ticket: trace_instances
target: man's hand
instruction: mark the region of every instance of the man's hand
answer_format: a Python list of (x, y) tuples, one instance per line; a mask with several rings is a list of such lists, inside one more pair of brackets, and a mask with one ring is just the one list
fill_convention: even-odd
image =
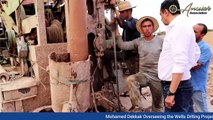
[(115, 12), (116, 18), (119, 18), (120, 14), (120, 13), (115, 7)]
[(167, 96), (165, 100), (165, 106), (170, 109), (174, 106), (175, 102), (174, 97), (174, 95), (170, 96)]
[(202, 63), (198, 61), (196, 66), (192, 67), (191, 71), (192, 70), (198, 70), (202, 65)]

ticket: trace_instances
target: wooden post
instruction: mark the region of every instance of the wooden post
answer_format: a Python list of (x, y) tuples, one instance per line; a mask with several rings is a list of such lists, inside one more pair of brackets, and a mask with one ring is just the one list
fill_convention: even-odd
[(45, 17), (44, 10), (44, 6), (43, 4), (44, 0), (34, 0), (35, 2), (35, 9), (38, 20), (37, 33), (38, 45), (46, 45), (47, 43), (46, 30)]

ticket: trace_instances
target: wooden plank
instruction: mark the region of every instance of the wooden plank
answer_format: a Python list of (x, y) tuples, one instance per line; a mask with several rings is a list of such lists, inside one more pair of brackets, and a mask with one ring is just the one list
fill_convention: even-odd
[(28, 96), (37, 95), (37, 86), (35, 86), (33, 87), (20, 89), (16, 90), (6, 91), (3, 92), (3, 99), (7, 101), (10, 100), (14, 100), (24, 98)]
[(38, 45), (46, 45), (47, 43), (46, 28), (45, 19), (45, 15), (44, 10), (45, 12), (44, 7), (43, 0), (36, 0), (35, 3), (35, 9), (37, 17), (36, 21), (37, 20), (38, 21), (37, 32)]
[(22, 19), (22, 31), (24, 34), (29, 33), (30, 33), (30, 32), (32, 28), (36, 28), (38, 25), (38, 19), (37, 15), (33, 15), (29, 17), (24, 19), (23, 21)]
[(3, 101), (2, 103), (5, 104), (3, 103), (8, 103), (16, 101), (21, 101), (25, 100), (36, 97), (38, 95), (31, 95), (33, 96), (29, 96), (22, 98), (14, 100)]
[(38, 85), (39, 83), (38, 81), (31, 77), (23, 77), (21, 78), (13, 81), (9, 81), (5, 83), (0, 83), (0, 87), (1, 91), (7, 91), (16, 90), (18, 89), (30, 87)]
[(2, 108), (1, 112), (15, 112), (16, 111), (15, 106), (15, 102), (11, 102), (3, 104), (3, 108)]
[(34, 0), (25, 0), (21, 3), (24, 5), (26, 5), (34, 3)]
[(15, 101), (15, 104), (16, 112), (24, 112), (23, 105), (21, 100), (17, 101)]

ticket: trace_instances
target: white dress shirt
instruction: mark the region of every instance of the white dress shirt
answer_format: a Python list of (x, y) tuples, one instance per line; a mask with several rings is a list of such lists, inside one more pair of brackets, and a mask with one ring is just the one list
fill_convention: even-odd
[(186, 20), (186, 18), (181, 15), (178, 15), (177, 17), (173, 19), (171, 23), (167, 26), (166, 33), (164, 40), (162, 52), (161, 52), (158, 65), (158, 75), (161, 80), (170, 81), (172, 80), (172, 73), (183, 73), (182, 81), (183, 80), (185, 80), (190, 79), (191, 75), (190, 74), (190, 69), (194, 66), (195, 66), (197, 61), (199, 58), (200, 54), (200, 50), (196, 42), (195, 35), (193, 29), (190, 25)]

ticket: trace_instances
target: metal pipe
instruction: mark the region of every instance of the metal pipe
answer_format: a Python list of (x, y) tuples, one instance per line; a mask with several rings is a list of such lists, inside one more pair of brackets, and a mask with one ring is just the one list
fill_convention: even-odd
[(9, 81), (9, 75), (4, 68), (0, 65), (0, 80), (1, 80), (5, 83), (7, 81)]
[(86, 0), (70, 0), (69, 3), (69, 14), (68, 12), (69, 17), (69, 21), (68, 33), (67, 44), (68, 44), (67, 48), (69, 53), (70, 53), (70, 58), (71, 62), (81, 61), (82, 60), (86, 60), (88, 57), (88, 46), (86, 22), (87, 24), (87, 16), (86, 18), (87, 13), (86, 4)]

